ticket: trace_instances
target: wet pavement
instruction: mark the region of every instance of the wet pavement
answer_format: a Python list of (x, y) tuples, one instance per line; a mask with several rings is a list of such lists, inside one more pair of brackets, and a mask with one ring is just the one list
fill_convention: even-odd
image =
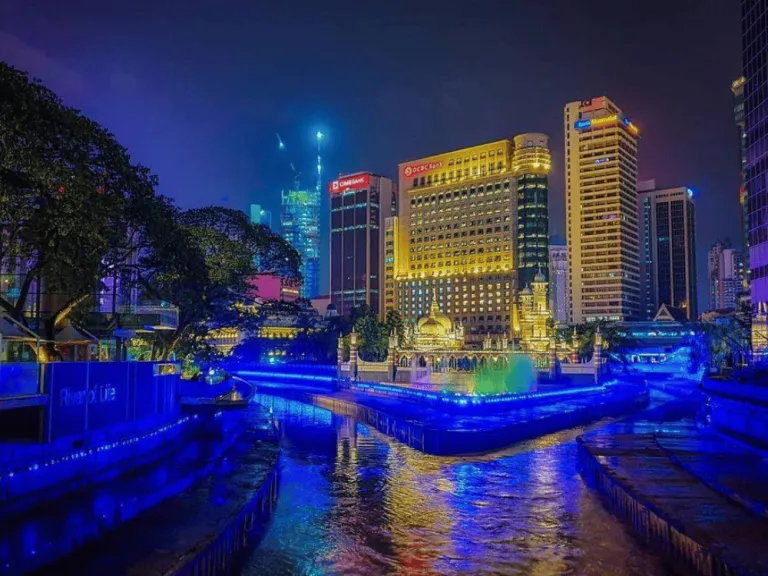
[(273, 519), (262, 541), (245, 563), (244, 575), (377, 574), (510, 574), (561, 575), (633, 575), (656, 576), (672, 574), (669, 567), (652, 552), (647, 551), (603, 505), (599, 497), (586, 488), (577, 472), (575, 438), (585, 430), (578, 428), (515, 445), (510, 449), (477, 456), (443, 457), (420, 453), (349, 418), (303, 403), (262, 394), (255, 399), (273, 409), (282, 438), (281, 489)]
[(742, 446), (718, 434), (690, 417), (674, 421), (661, 422), (641, 418), (634, 421), (609, 425), (585, 436), (580, 442), (614, 484), (622, 489), (630, 500), (639, 504), (641, 508), (633, 514), (642, 519), (648, 509), (658, 518), (649, 527), (645, 521), (640, 522), (639, 531), (648, 531), (664, 547), (682, 558), (688, 553), (674, 549), (680, 542), (668, 541), (667, 533), (676, 532), (690, 539), (687, 548), (698, 547), (692, 561), (725, 566), (739, 574), (768, 574), (768, 556), (765, 552), (765, 544), (768, 540), (768, 518), (765, 513), (768, 500), (768, 461), (765, 454)]

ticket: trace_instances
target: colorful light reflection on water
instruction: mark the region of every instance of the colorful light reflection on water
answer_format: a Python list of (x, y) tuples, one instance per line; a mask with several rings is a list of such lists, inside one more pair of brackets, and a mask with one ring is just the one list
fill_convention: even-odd
[(280, 426), (284, 447), (280, 497), (270, 528), (245, 564), (244, 573), (250, 576), (265, 574), (469, 574), (490, 573), (552, 575), (659, 575), (668, 573), (659, 559), (642, 548), (619, 521), (606, 512), (595, 495), (587, 491), (576, 471), (576, 453), (573, 441), (579, 430), (548, 436), (504, 451), (476, 457), (448, 458), (421, 454), (375, 432), (347, 417), (338, 417), (323, 409), (270, 396), (258, 396), (256, 400), (272, 408)]

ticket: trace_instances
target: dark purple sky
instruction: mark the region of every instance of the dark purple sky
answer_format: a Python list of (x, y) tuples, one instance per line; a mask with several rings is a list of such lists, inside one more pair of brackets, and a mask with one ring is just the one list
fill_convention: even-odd
[(279, 132), (289, 148), (290, 158), (311, 174), (314, 131), (327, 133), (326, 164), (331, 174), (368, 170), (395, 177), (397, 162), (529, 131), (547, 132), (551, 137), (555, 168), (551, 178), (551, 233), (564, 233), (562, 114), (564, 103), (604, 94), (616, 101), (641, 129), (640, 178), (656, 177), (658, 185), (687, 185), (695, 189), (698, 206), (698, 247), (700, 308), (706, 308), (706, 250), (716, 238), (728, 236), (739, 243), (738, 170), (737, 144), (729, 85), (740, 73), (739, 3), (729, 0), (456, 1), (319, 1), (190, 0), (186, 2), (77, 0), (0, 0), (0, 58), (43, 79), (67, 101), (110, 128), (138, 161), (149, 166), (160, 177), (161, 191), (186, 207), (217, 203), (243, 209), (257, 201), (279, 212), (279, 191), (291, 180), (286, 157), (277, 153), (275, 132)]

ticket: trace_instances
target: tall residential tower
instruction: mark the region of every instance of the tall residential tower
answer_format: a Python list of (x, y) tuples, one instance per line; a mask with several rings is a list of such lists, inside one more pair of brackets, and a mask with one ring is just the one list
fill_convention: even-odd
[(609, 98), (602, 96), (585, 101), (568, 103), (565, 108), (566, 196), (567, 242), (569, 257), (569, 284), (571, 292), (571, 320), (576, 323), (599, 320), (632, 320), (640, 317), (640, 278), (637, 212), (637, 151), (638, 129)]

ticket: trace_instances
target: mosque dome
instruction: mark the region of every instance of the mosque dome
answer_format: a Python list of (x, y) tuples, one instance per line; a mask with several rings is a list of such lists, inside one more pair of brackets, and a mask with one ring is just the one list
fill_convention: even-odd
[(543, 273), (539, 271), (534, 277), (534, 282), (546, 282), (546, 278), (544, 274)]
[(527, 286), (521, 291), (521, 295), (532, 295), (532, 291), (530, 287), (528, 286)]
[(453, 324), (450, 318), (444, 315), (439, 309), (436, 296), (433, 294), (429, 315), (418, 320), (418, 328), (420, 333), (424, 335), (437, 336), (446, 336), (453, 328)]

